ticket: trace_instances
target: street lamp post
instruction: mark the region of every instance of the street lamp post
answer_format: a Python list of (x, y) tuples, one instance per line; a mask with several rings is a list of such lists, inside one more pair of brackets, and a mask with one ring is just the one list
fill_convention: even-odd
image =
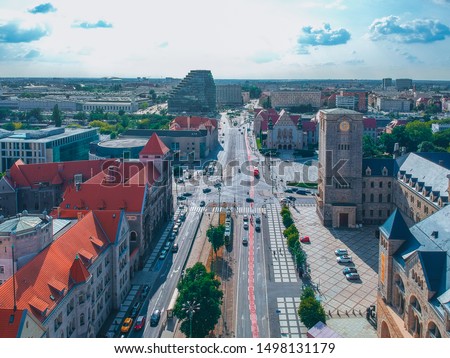
[(183, 310), (188, 314), (190, 322), (190, 338), (192, 338), (192, 320), (194, 312), (199, 310), (200, 308), (200, 304), (195, 302), (196, 301), (187, 301), (187, 302), (182, 304)]
[(221, 190), (221, 186), (218, 186), (219, 200), (219, 223), (220, 225), (220, 220), (221, 204), (220, 198)]

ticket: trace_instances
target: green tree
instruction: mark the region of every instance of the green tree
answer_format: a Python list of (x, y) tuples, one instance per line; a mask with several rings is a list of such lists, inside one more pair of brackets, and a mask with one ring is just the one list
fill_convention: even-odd
[(374, 158), (379, 157), (383, 154), (374, 140), (371, 136), (365, 135), (364, 135), (362, 139), (363, 139), (363, 158)]
[(292, 218), (290, 212), (289, 214), (285, 214), (282, 216), (282, 220), (284, 225), (286, 228), (292, 225), (294, 222)]
[(295, 248), (297, 242), (298, 244), (299, 240), (299, 234), (297, 233), (291, 233), (293, 234), (288, 235), (286, 239), (288, 248), (291, 249)]
[(326, 315), (324, 310), (320, 302), (314, 297), (307, 297), (301, 300), (300, 305), (298, 310), (298, 314), (301, 320), (305, 325), (308, 329), (312, 327), (320, 321), (321, 322), (326, 323)]
[(303, 289), (303, 291), (301, 295), (301, 300), (303, 300), (307, 298), (315, 298), (315, 295), (314, 290), (310, 287), (305, 287), (305, 289)]
[(440, 131), (433, 134), (433, 144), (438, 147), (449, 148), (450, 144), (450, 129), (445, 129), (447, 130)]
[(62, 123), (62, 113), (59, 109), (58, 104), (55, 104), (53, 108), (52, 116), (52, 120), (55, 125), (55, 127), (61, 127)]
[(76, 113), (73, 118), (77, 120), (83, 121), (87, 119), (88, 117), (86, 113), (87, 112), (81, 111), (77, 113)]
[(44, 120), (44, 116), (42, 114), (42, 110), (39, 108), (35, 108), (26, 114), (26, 121), (28, 122), (30, 119), (35, 118), (38, 122), (42, 122)]
[(6, 130), (13, 131), (16, 129), (14, 124), (13, 122), (9, 122), (4, 124), (3, 123), (2, 128)]
[(287, 237), (292, 234), (297, 233), (295, 234), (299, 234), (297, 227), (296, 228), (295, 224), (293, 224), (291, 225), (283, 231), (283, 235), (286, 237)]
[(139, 109), (143, 110), (148, 108), (149, 106), (148, 102), (143, 102), (139, 104)]
[[(179, 295), (174, 309), (174, 313), (182, 322), (180, 328), (183, 333), (188, 337), (190, 336), (190, 328), (192, 327), (192, 337), (197, 338), (203, 338), (208, 336), (209, 332), (213, 330), (221, 315), (221, 310), (220, 306), (222, 302), (223, 293), (220, 287), (220, 283), (212, 272), (207, 272), (205, 267), (202, 263), (197, 263), (191, 268), (187, 269), (183, 279), (180, 282), (177, 287), (179, 291)], [(199, 309), (194, 312), (192, 316), (192, 326), (189, 320), (189, 313), (182, 307), (187, 301), (192, 302), (194, 301), (199, 304)]]
[(405, 133), (407, 137), (407, 142), (405, 146), (407, 147), (407, 151), (410, 152), (417, 151), (418, 145), (423, 142), (431, 142), (433, 138), (431, 127), (429, 123), (425, 123), (418, 121), (412, 121), (414, 122), (407, 123), (405, 129)]
[(428, 141), (424, 141), (418, 145), (417, 151), (420, 152), (444, 152), (447, 150), (444, 148), (436, 146), (434, 143)]
[(405, 126), (396, 126), (392, 131), (392, 133), (383, 133), (379, 139), (380, 143), (384, 149), (384, 151), (393, 154), (394, 148), (395, 143), (399, 143), (399, 147), (408, 147), (409, 141)]
[(224, 235), (225, 231), (225, 226), (222, 224), (216, 227), (211, 226), (207, 231), (206, 234), (208, 238), (208, 240), (211, 244), (217, 259), (217, 252), (225, 243)]

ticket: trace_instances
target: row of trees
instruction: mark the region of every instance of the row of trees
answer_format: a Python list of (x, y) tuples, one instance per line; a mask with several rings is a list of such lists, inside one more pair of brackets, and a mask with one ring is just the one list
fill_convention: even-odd
[(296, 269), (302, 272), (304, 265), (306, 261), (306, 257), (305, 253), (302, 248), (299, 238), (300, 238), (299, 232), (295, 224), (290, 211), (285, 205), (283, 207), (280, 213), (282, 217), (283, 224), (285, 227), (283, 234), (286, 239), (287, 246), (294, 259), (296, 265)]
[(326, 316), (325, 311), (319, 300), (315, 296), (314, 290), (310, 286), (303, 289), (301, 297), (301, 301), (298, 310), (298, 314), (301, 320), (305, 325), (308, 329), (312, 327), (319, 322), (326, 323)]
[[(186, 273), (177, 286), (179, 293), (174, 310), (174, 314), (182, 321), (180, 329), (187, 337), (198, 338), (202, 338), (207, 337), (214, 328), (218, 321), (221, 315), (221, 308), (223, 293), (220, 287), (220, 281), (216, 279), (213, 272), (207, 272), (206, 267), (200, 263), (196, 263), (193, 267), (186, 270)], [(195, 302), (195, 310), (186, 306)]]
[[(430, 125), (436, 121), (426, 122), (417, 121), (410, 122), (403, 126), (395, 126), (391, 133), (383, 133), (376, 142), (374, 139), (368, 136), (363, 136), (363, 153), (366, 158), (375, 157), (392, 156), (395, 143), (399, 143), (399, 147), (405, 147), (407, 152), (450, 152), (450, 129), (444, 130), (439, 132), (433, 133)], [(442, 120), (437, 123), (446, 123), (450, 122), (449, 120)]]

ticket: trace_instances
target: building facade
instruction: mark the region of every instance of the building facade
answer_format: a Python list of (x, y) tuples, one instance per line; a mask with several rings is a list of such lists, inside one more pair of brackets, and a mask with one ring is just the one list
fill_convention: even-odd
[(301, 125), (301, 120), (297, 120), (300, 125), (295, 124), (289, 115), (285, 110), (282, 110), (279, 115), (279, 117), (275, 124), (269, 118), (266, 142), (266, 147), (270, 149), (289, 150), (301, 149), (304, 147), (303, 142), (303, 131)]
[(411, 102), (410, 100), (402, 99), (397, 99), (381, 97), (377, 97), (376, 104), (376, 109), (380, 111), (391, 112), (410, 112), (411, 110)]
[(273, 108), (287, 108), (305, 105), (311, 105), (311, 107), (318, 109), (321, 103), (321, 92), (294, 91), (272, 91), (270, 94), (270, 101)]
[(168, 101), (168, 113), (173, 114), (181, 114), (185, 113), (189, 115), (215, 115), (217, 111), (216, 108), (216, 86), (211, 71), (207, 70), (192, 70), (173, 90), (170, 95)]
[(241, 106), (243, 103), (242, 89), (240, 85), (235, 85), (232, 84), (228, 85), (216, 85), (216, 97), (218, 107), (231, 106)]
[(325, 226), (342, 227), (353, 227), (362, 222), (362, 145), (363, 123), (362, 114), (355, 111), (344, 109), (330, 109), (328, 110), (320, 110), (318, 114), (319, 126), (319, 172), (318, 177), (317, 212), (321, 220)]
[(55, 128), (50, 128), (33, 131), (16, 131), (9, 133), (2, 132), (0, 140), (0, 171), (4, 172), (12, 166), (14, 162), (20, 159), (27, 164), (78, 160), (89, 159), (89, 143), (98, 140), (98, 133), (96, 128), (81, 129)]

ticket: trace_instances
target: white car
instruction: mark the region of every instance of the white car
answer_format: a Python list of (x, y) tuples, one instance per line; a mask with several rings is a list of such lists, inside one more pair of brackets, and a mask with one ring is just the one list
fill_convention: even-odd
[(340, 256), (344, 255), (348, 255), (348, 250), (346, 249), (339, 249), (335, 250), (335, 255)]
[(339, 263), (352, 263), (352, 257), (347, 255), (345, 255), (337, 257), (336, 261)]

